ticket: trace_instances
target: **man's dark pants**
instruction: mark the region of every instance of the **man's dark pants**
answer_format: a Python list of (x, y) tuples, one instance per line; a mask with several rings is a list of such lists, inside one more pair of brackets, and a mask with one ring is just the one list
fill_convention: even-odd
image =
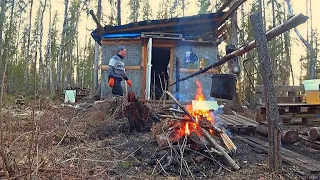
[(123, 96), (123, 90), (121, 84), (122, 79), (114, 78), (114, 85), (112, 89), (112, 94), (115, 95), (119, 96)]

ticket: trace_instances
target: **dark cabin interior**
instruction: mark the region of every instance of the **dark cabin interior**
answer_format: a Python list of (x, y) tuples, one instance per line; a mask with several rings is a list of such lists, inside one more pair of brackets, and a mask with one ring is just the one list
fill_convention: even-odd
[(153, 47), (152, 50), (152, 58), (151, 62), (152, 66), (151, 71), (151, 88), (150, 86), (151, 94), (151, 98), (154, 99), (158, 100), (162, 97), (163, 93), (163, 89), (167, 88), (169, 83), (168, 66), (170, 59), (170, 49)]

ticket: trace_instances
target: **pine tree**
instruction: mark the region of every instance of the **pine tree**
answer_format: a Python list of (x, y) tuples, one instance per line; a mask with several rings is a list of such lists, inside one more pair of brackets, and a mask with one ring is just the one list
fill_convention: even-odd
[(162, 0), (162, 2), (160, 2), (159, 7), (159, 9), (157, 13), (157, 19), (168, 19), (170, 17), (169, 10), (170, 9), (169, 6), (170, 6), (169, 4), (169, 0)]
[(130, 0), (129, 3), (130, 8), (130, 12), (129, 21), (132, 22), (137, 22), (140, 14), (139, 13), (140, 8), (140, 4), (139, 0)]
[(152, 9), (151, 9), (149, 0), (144, 0), (142, 12), (142, 20), (151, 20), (152, 18)]
[(204, 14), (208, 13), (209, 6), (211, 5), (211, 1), (209, 0), (198, 0), (197, 5), (199, 7), (198, 14)]
[(112, 25), (117, 25), (117, 21), (116, 8), (117, 2), (116, 4), (115, 0), (108, 0), (111, 7), (111, 11), (108, 17), (109, 21), (109, 23), (107, 24)]

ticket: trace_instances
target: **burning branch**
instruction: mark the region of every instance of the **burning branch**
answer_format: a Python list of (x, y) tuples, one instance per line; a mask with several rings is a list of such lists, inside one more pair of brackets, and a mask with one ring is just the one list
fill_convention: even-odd
[[(223, 147), (218, 144), (211, 136), (211, 135), (205, 128), (201, 127), (199, 129), (200, 132), (209, 142), (221, 155), (225, 157), (231, 167), (235, 170), (239, 170), (241, 168), (236, 163), (228, 154)], [(193, 123), (198, 124), (199, 124), (198, 120), (191, 115), (186, 109), (185, 107), (178, 102), (170, 92), (166, 91), (166, 93), (188, 116)], [(224, 132), (213, 125), (212, 126), (219, 134)], [(226, 135), (224, 135), (220, 138), (226, 137)]]

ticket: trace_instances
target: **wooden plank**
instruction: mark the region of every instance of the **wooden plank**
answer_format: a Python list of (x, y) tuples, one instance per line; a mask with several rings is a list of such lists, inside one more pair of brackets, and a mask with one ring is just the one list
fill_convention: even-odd
[(223, 116), (219, 115), (217, 115), (217, 118), (219, 118), (219, 120), (224, 121), (222, 122), (226, 125), (230, 125), (233, 126), (237, 124), (237, 122), (231, 121), (226, 120)]
[[(311, 173), (315, 174), (320, 172), (320, 162), (307, 157), (291, 151), (284, 148), (281, 148), (280, 153), (283, 160), (285, 162), (292, 165), (297, 166)], [(236, 138), (256, 148), (258, 148), (266, 152), (268, 152), (269, 147), (268, 143), (257, 138), (249, 137), (244, 137), (236, 136)]]
[[(153, 39), (153, 47), (157, 47), (157, 45), (168, 45), (165, 47), (170, 48), (175, 46), (177, 42), (179, 42), (178, 40), (160, 39)], [(142, 45), (148, 44), (148, 39), (143, 39), (142, 43), (144, 44)]]
[[(304, 90), (304, 87), (302, 86), (295, 86), (279, 85), (275, 85), (275, 89), (278, 91), (294, 92), (299, 92)], [(255, 88), (255, 92), (262, 92), (260, 93), (264, 92), (264, 88), (263, 85), (256, 85)]]
[(231, 119), (225, 115), (220, 115), (220, 118), (227, 123), (229, 123), (236, 126), (243, 127), (244, 127), (244, 124), (241, 123), (235, 120)]
[(142, 40), (140, 39), (102, 39), (101, 42), (102, 45), (108, 45), (112, 44), (113, 45), (117, 45), (122, 44), (120, 45), (135, 44), (142, 44)]
[(309, 107), (307, 106), (311, 107), (318, 106), (320, 107), (320, 104), (309, 104), (301, 102), (297, 103), (279, 103), (278, 106), (281, 107), (297, 106)]
[[(125, 66), (125, 69), (128, 70), (140, 70), (141, 68), (141, 66)], [(101, 65), (101, 69), (104, 70), (108, 70), (109, 68), (109, 66), (107, 65)]]
[(161, 32), (142, 32), (141, 35), (142, 38), (155, 38), (170, 39), (182, 39), (182, 34), (167, 33)]
[[(307, 169), (313, 169), (318, 172), (320, 172), (320, 162), (316, 161), (312, 159), (302, 155), (289, 150), (282, 147), (280, 152), (282, 156), (284, 155), (292, 158), (298, 161), (302, 162), (302, 164), (310, 165), (311, 167)], [(247, 137), (247, 139), (251, 139), (249, 140), (254, 141), (267, 148), (269, 147), (268, 142), (266, 142), (257, 138), (251, 137)]]
[(242, 118), (244, 116), (237, 115), (239, 116), (233, 115), (227, 115), (227, 117), (228, 117), (235, 120), (240, 122), (245, 125), (250, 126), (255, 126), (259, 123), (253, 122), (251, 122), (246, 120)]
[(142, 46), (142, 56), (143, 70), (142, 85), (141, 92), (143, 100), (145, 98), (145, 94), (146, 80), (146, 75), (147, 59), (147, 46), (146, 44)]
[[(170, 65), (169, 74), (169, 83), (170, 85), (173, 81), (173, 74), (174, 58), (174, 49), (172, 48), (170, 48), (170, 56), (169, 67)], [(168, 88), (169, 92), (173, 92), (170, 90), (172, 90), (172, 86), (169, 86)]]
[[(232, 14), (233, 14), (234, 11), (238, 9), (238, 7), (242, 5), (246, 0), (239, 0), (234, 3), (232, 5), (228, 10), (222, 17), (217, 24), (218, 27), (222, 25), (230, 16)], [(229, 2), (225, 3), (228, 4), (228, 3)]]
[(254, 120), (241, 115), (235, 115), (235, 116), (250, 122), (257, 125), (260, 123), (258, 123)]
[(228, 116), (230, 115), (221, 115), (223, 119), (227, 120), (225, 121), (233, 122), (237, 125), (245, 126), (245, 124), (236, 119), (233, 119)]

